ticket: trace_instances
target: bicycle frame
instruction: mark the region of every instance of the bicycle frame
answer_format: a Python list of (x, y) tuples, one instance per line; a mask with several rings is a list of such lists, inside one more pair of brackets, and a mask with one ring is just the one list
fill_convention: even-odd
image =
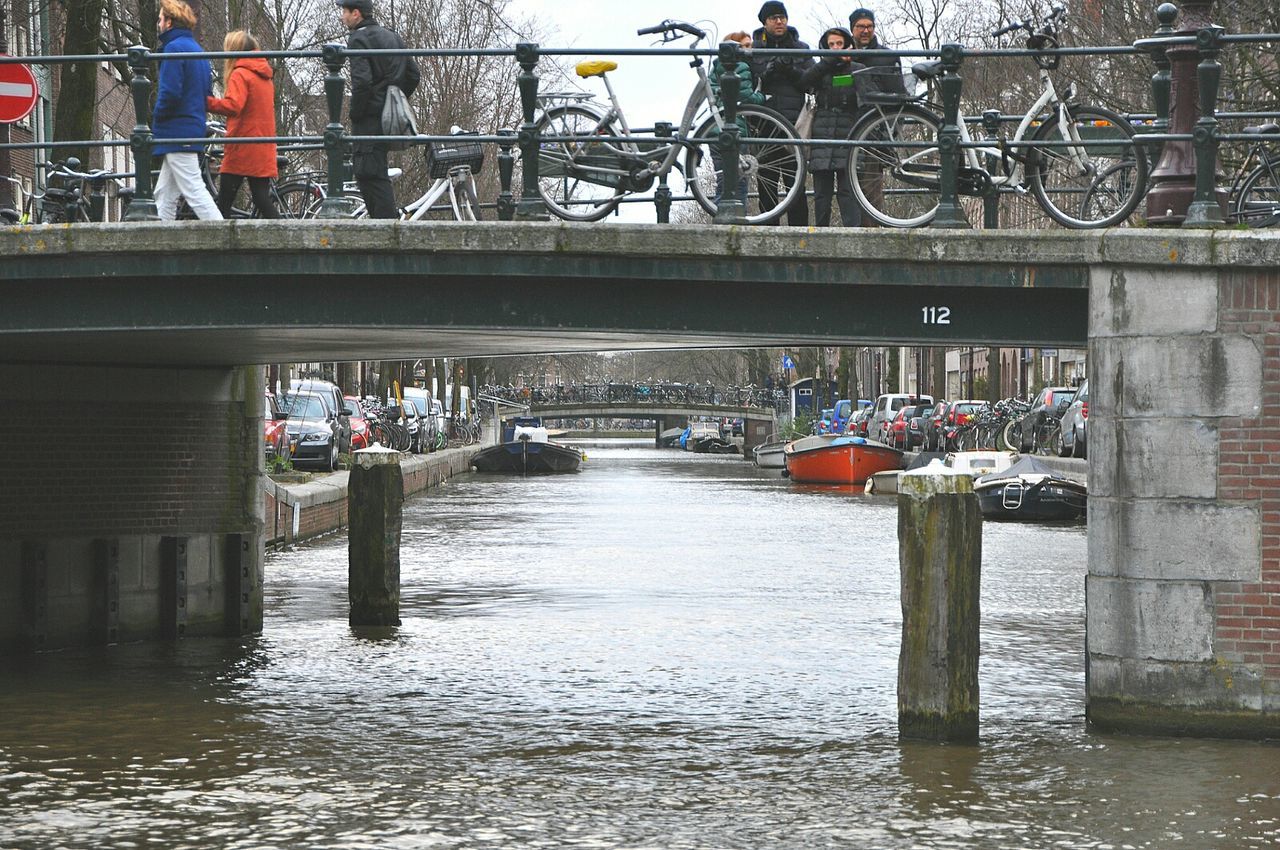
[[(1042, 68), (1039, 73), (1043, 88), (1042, 94), (1023, 116), (1015, 133), (1009, 143), (1011, 147), (1027, 147), (1020, 144), (1047, 107), (1053, 106), (1064, 141), (1079, 142), (1079, 135), (1069, 118), (1065, 103), (1058, 95), (1048, 70)], [(1016, 187), (1024, 185), (1025, 163), (1022, 159), (1015, 159), (1013, 169), (1007, 174), (989, 174), (983, 161), (988, 155), (1000, 159), (1004, 155), (1000, 147), (963, 147), (966, 164), (969, 168), (986, 173), (991, 177), (992, 184), (998, 187), (1011, 186)], [(961, 142), (969, 145), (973, 140), (964, 115), (959, 122)], [(1067, 149), (1073, 162), (1080, 167), (1084, 166), (1082, 155), (1084, 149), (1072, 146)]]
[[(675, 139), (672, 143), (642, 151), (637, 143), (629, 140), (633, 134), (620, 103), (606, 73), (600, 74), (609, 99), (609, 108), (600, 113), (600, 104), (592, 99), (562, 97), (563, 102), (574, 100), (584, 109), (598, 113), (598, 120), (591, 132), (595, 134), (604, 132), (611, 136), (610, 127), (616, 120), (621, 136), (629, 139), (619, 143), (593, 141), (589, 144), (597, 150), (601, 147), (631, 163), (645, 163), (645, 167), (637, 173), (628, 169), (610, 168), (596, 161), (591, 164), (591, 171), (616, 177), (639, 180), (667, 175), (676, 163), (681, 151), (689, 145), (688, 137), (704, 104), (715, 103), (705, 64), (699, 56), (692, 64), (698, 75), (698, 82), (688, 98)], [(573, 160), (589, 146), (585, 143), (574, 144)], [(723, 128), (723, 119), (718, 109), (711, 109), (719, 130)], [(701, 40), (697, 38), (692, 46), (696, 49)]]
[(465, 165), (451, 169), (447, 177), (438, 178), (432, 186), (419, 198), (404, 208), (406, 216), (403, 220), (412, 221), (419, 221), (429, 212), (440, 198), (447, 193), (455, 220), (464, 221), (458, 201), (458, 189), (472, 179), (471, 167)]

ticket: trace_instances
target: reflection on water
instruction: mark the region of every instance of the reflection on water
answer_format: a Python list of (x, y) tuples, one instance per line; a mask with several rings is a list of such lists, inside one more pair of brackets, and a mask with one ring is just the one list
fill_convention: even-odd
[(974, 748), (897, 743), (895, 686), (899, 627), (895, 502), (834, 488), (801, 489), (738, 459), (659, 451), (591, 445), (581, 474), (544, 478), (465, 476), (408, 504), (402, 558), (402, 627), (354, 632), (346, 626), (346, 540), (334, 537), (269, 559), (266, 632), (262, 638), (56, 653), (7, 662), (0, 670), (0, 848), (165, 848), (650, 847), (1271, 847), (1280, 841), (1280, 751), (1246, 743), (1122, 738), (1090, 734), (1083, 725), (1084, 527), (985, 526), (983, 577), (982, 743)]

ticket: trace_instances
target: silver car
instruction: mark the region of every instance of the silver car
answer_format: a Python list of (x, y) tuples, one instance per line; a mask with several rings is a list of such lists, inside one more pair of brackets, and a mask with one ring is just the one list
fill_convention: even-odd
[(1056, 453), (1062, 457), (1069, 456), (1083, 458), (1087, 457), (1087, 429), (1089, 398), (1089, 384), (1087, 378), (1080, 385), (1072, 401), (1061, 419), (1061, 425), (1056, 441)]

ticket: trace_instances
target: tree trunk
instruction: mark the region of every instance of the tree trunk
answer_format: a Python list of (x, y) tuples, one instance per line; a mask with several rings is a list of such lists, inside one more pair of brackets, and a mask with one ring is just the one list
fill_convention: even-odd
[[(95, 115), (97, 103), (97, 63), (77, 62), (62, 65), (55, 115), (53, 140), (58, 141), (89, 140), (99, 138), (95, 126)], [(66, 11), (65, 33), (61, 53), (65, 55), (90, 55), (99, 53), (105, 0), (66, 0), (64, 7)], [(82, 164), (81, 171), (90, 167), (90, 147), (62, 148), (58, 156), (79, 158)]]

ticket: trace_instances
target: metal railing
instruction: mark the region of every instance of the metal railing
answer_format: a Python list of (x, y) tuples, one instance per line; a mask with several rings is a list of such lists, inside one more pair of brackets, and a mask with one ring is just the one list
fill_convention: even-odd
[[(1258, 142), (1257, 136), (1222, 132), (1221, 119), (1280, 117), (1280, 112), (1217, 113), (1222, 51), (1236, 45), (1280, 44), (1280, 33), (1229, 34), (1208, 22), (1209, 1), (1183, 2), (1187, 20), (1182, 30), (1173, 29), (1179, 10), (1168, 2), (1158, 8), (1156, 33), (1131, 45), (1044, 49), (1014, 48), (974, 49), (952, 43), (935, 50), (884, 50), (867, 52), (900, 59), (937, 58), (942, 61), (938, 82), (943, 120), (936, 145), (940, 151), (939, 208), (934, 227), (968, 227), (959, 199), (963, 193), (957, 165), (960, 150), (989, 148), (1000, 123), (1021, 118), (997, 113), (962, 120), (983, 124), (987, 136), (966, 143), (960, 139), (962, 70), (966, 62), (1003, 57), (1060, 57), (1129, 56), (1149, 58), (1157, 70), (1152, 80), (1152, 110), (1139, 116), (1151, 121), (1133, 141), (1164, 154), (1151, 188), (1181, 187), (1193, 193), (1183, 223), (1187, 227), (1225, 224), (1220, 204), (1217, 165), (1220, 145), (1233, 142)], [(467, 137), (471, 141), (497, 145), (500, 189), (496, 202), (499, 220), (546, 220), (549, 214), (538, 189), (538, 154), (544, 142), (559, 139), (539, 133), (537, 68), (543, 57), (616, 56), (718, 57), (729, 69), (746, 56), (741, 46), (727, 41), (716, 49), (555, 49), (522, 42), (513, 48), (454, 49), (352, 50), (338, 43), (315, 50), (159, 54), (137, 45), (123, 55), (0, 57), (0, 64), (56, 65), (77, 62), (128, 62), (135, 121), (128, 142), (99, 140), (15, 142), (0, 145), (1, 150), (129, 146), (135, 158), (134, 187), (125, 221), (157, 219), (152, 180), (154, 138), (147, 114), (153, 88), (150, 73), (153, 62), (227, 59), (254, 56), (269, 59), (317, 59), (325, 65), (324, 91), (328, 122), (322, 135), (297, 135), (233, 139), (240, 144), (281, 144), (325, 151), (328, 193), (317, 214), (321, 218), (346, 218), (354, 205), (344, 194), (345, 163), (354, 142), (398, 141), (419, 144), (454, 141), (452, 136), (422, 134), (413, 136), (366, 136), (350, 133), (342, 123), (343, 67), (351, 57), (402, 55), (425, 59), (455, 56), (513, 58), (520, 69), (516, 79), (524, 119), (518, 129)], [(732, 72), (721, 78), (725, 128), (716, 142), (724, 157), (724, 186), (738, 185), (737, 162), (741, 145), (770, 141), (740, 136), (736, 122), (739, 80)], [(593, 136), (594, 141), (691, 145), (713, 140), (680, 136), (668, 123), (658, 123), (650, 135)], [(691, 199), (671, 193), (664, 176), (653, 196), (659, 222), (668, 222), (672, 203)], [(753, 58), (848, 56), (844, 51), (752, 49)], [(793, 146), (875, 146), (889, 143), (820, 139), (784, 141)], [(736, 222), (740, 216), (739, 201), (726, 191), (715, 221)], [(1170, 109), (1176, 79), (1178, 90), (1198, 92), (1193, 111)], [(1061, 146), (1063, 142), (1023, 139), (1017, 143), (1024, 148)], [(517, 145), (522, 163), (522, 183), (518, 190), (512, 185)], [(165, 139), (165, 144), (210, 145), (210, 138)], [(998, 192), (992, 192), (987, 207), (999, 203)]]

